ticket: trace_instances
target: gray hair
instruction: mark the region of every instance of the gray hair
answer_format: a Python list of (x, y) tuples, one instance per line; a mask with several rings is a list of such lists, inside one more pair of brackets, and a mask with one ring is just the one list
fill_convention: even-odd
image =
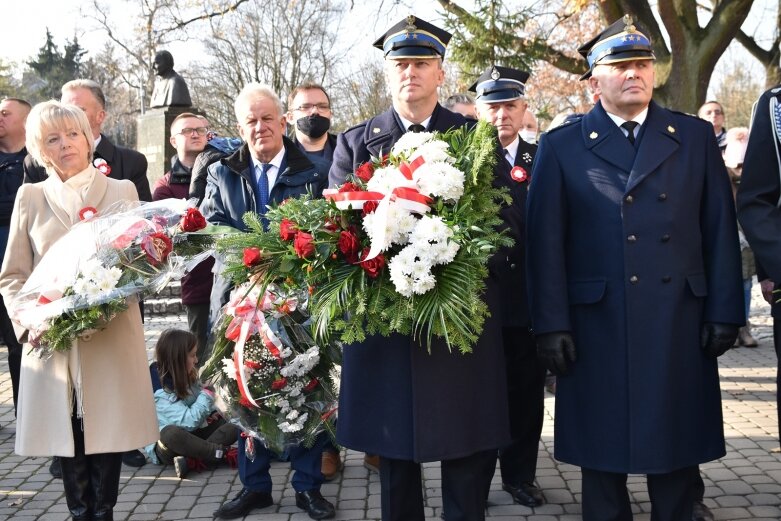
[(267, 98), (273, 101), (278, 111), (278, 115), (281, 116), (285, 113), (282, 101), (269, 85), (253, 82), (245, 85), (236, 98), (234, 102), (234, 110), (237, 120), (241, 123), (241, 117), (239, 110), (244, 103), (247, 103), (254, 98), (261, 97)]
[(101, 106), (101, 108), (105, 110), (106, 106), (106, 98), (99, 84), (93, 80), (87, 79), (75, 79), (64, 84), (60, 89), (64, 96), (65, 91), (70, 91), (81, 88), (89, 90), (96, 99), (97, 99)]
[(457, 104), (471, 105), (475, 105), (475, 101), (470, 95), (463, 93), (459, 93), (450, 96), (444, 101), (443, 106), (448, 109), (450, 109)]
[(64, 104), (55, 100), (45, 101), (34, 106), (28, 116), (26, 126), (26, 147), (29, 154), (40, 164), (44, 166), (50, 175), (54, 171), (52, 163), (44, 157), (42, 151), (44, 147), (44, 140), (47, 133), (54, 129), (59, 130), (69, 128), (75, 128), (82, 133), (90, 146), (88, 161), (91, 163), (94, 150), (94, 140), (91, 128), (85, 112), (75, 105)]

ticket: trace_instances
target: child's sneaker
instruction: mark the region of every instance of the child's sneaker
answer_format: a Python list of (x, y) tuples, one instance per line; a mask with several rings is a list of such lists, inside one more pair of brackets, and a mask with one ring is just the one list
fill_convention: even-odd
[(177, 477), (181, 479), (185, 478), (188, 471), (188, 467), (187, 460), (184, 456), (177, 456), (173, 458), (173, 463)]

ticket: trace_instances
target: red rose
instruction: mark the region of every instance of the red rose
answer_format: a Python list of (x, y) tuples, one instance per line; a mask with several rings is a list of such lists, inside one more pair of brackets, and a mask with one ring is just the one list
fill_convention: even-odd
[(247, 267), (251, 267), (259, 263), (262, 257), (262, 254), (260, 249), (256, 247), (251, 247), (249, 248), (245, 248), (243, 252), (243, 264)]
[(364, 217), (369, 214), (374, 212), (380, 204), (376, 201), (366, 201), (363, 205), (362, 213), (362, 217)]
[(338, 224), (333, 221), (330, 219), (326, 219), (325, 224), (325, 229), (332, 232), (337, 230), (339, 228)]
[(361, 191), (361, 189), (354, 184), (355, 183), (348, 182), (339, 187), (338, 191), (339, 193), (352, 192)]
[(297, 230), (297, 225), (288, 219), (282, 219), (280, 226), (280, 236), (284, 241), (288, 241), (292, 240)]
[(357, 254), (360, 249), (360, 242), (356, 234), (352, 231), (347, 231), (345, 230), (340, 233), (337, 245), (339, 250), (342, 252), (350, 263), (354, 263), (358, 261)]
[(273, 382), (270, 387), (274, 390), (280, 390), (284, 388), (287, 384), (287, 382), (286, 378), (282, 377)]
[[(371, 278), (377, 278), (384, 268), (386, 262), (383, 255), (380, 254), (370, 260), (364, 260), (360, 262), (360, 266), (367, 274)], [(364, 258), (368, 255), (369, 249), (367, 246), (362, 252), (361, 257)]]
[(364, 182), (368, 182), (373, 176), (374, 170), (374, 165), (370, 162), (365, 162), (356, 169), (355, 176), (359, 179)]
[(380, 164), (383, 166), (387, 166), (389, 162), (389, 154), (385, 154), (381, 159)]
[(206, 227), (207, 223), (204, 217), (197, 208), (188, 208), (186, 213), (181, 217), (180, 226), (184, 232), (194, 232), (202, 229)]
[(303, 389), (304, 392), (309, 392), (313, 390), (319, 385), (319, 381), (315, 378), (312, 378), (310, 381)]
[(315, 248), (312, 235), (306, 232), (300, 231), (296, 233), (294, 241), (294, 249), (297, 255), (301, 258), (307, 258), (312, 256), (315, 252)]
[(165, 233), (159, 232), (155, 232), (144, 237), (141, 242), (141, 247), (145, 254), (150, 264), (155, 265), (159, 265), (166, 261), (173, 248), (172, 241)]

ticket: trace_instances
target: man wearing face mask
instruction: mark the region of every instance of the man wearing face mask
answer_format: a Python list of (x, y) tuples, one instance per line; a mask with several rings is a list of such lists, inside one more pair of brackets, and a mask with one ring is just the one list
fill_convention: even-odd
[(331, 114), (330, 98), (324, 88), (319, 84), (308, 82), (295, 87), (288, 96), (288, 111), (286, 116), (288, 124), (293, 126), (294, 132), (291, 138), (302, 152), (310, 156), (317, 156), (331, 163), (336, 142), (336, 135), (328, 132), (331, 122)]

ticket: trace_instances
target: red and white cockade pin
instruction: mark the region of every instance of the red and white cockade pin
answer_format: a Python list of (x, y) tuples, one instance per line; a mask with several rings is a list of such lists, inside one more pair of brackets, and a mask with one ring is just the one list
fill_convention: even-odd
[(95, 158), (93, 162), (94, 167), (101, 173), (106, 176), (110, 175), (111, 171), (111, 167), (110, 166), (105, 159), (101, 158)]
[(97, 215), (98, 211), (95, 207), (84, 207), (78, 213), (80, 220), (85, 221), (83, 220), (88, 220), (92, 218)]
[(514, 166), (510, 172), (512, 179), (518, 182), (523, 182), (528, 179), (528, 175), (526, 170), (522, 167), (518, 166)]

